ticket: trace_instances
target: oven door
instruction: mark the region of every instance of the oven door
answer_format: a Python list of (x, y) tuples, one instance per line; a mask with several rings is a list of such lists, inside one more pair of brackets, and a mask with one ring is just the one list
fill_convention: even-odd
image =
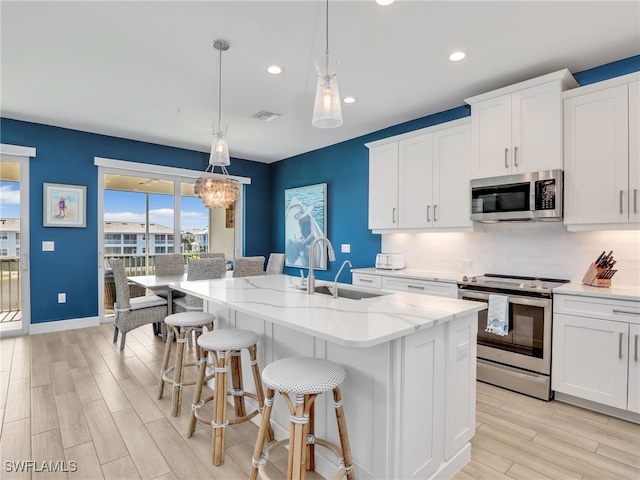
[[(509, 311), (509, 335), (501, 336), (486, 332), (488, 309), (478, 312), (478, 334), (477, 339), (478, 345), (477, 356), (480, 358), (531, 371), (549, 375), (551, 363), (551, 325), (552, 303), (551, 299), (508, 295)], [(488, 303), (489, 293), (465, 289), (460, 291), (459, 295), (461, 299)]]

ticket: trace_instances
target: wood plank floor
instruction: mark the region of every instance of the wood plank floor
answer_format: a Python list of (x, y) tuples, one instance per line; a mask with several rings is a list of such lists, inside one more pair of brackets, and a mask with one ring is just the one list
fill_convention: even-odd
[[(257, 428), (250, 422), (227, 429), (226, 462), (221, 467), (211, 465), (211, 427), (199, 425), (191, 439), (185, 436), (193, 387), (185, 387), (180, 418), (170, 416), (171, 394), (167, 387), (162, 400), (157, 399), (157, 384), (164, 346), (158, 337), (152, 337), (151, 327), (143, 327), (128, 333), (126, 350), (121, 354), (112, 342), (113, 325), (96, 327), (0, 340), (0, 478), (141, 479), (247, 479)], [(472, 443), (472, 460), (455, 476), (456, 480), (475, 479), (640, 479), (640, 426), (557, 402), (544, 402), (483, 384), (478, 383), (477, 433)], [(9, 472), (6, 462), (34, 460), (41, 471), (44, 462), (76, 462), (77, 471), (52, 473), (47, 471)], [(270, 469), (274, 478), (282, 477), (286, 469), (285, 451), (272, 454)], [(306, 478), (319, 479), (318, 475), (311, 473)]]

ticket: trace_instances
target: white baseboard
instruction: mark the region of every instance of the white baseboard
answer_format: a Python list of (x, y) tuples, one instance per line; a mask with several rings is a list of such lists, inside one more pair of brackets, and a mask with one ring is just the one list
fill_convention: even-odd
[(100, 317), (96, 316), (97, 317), (89, 317), (40, 323), (30, 324), (29, 333), (31, 335), (61, 331), (82, 328), (98, 326), (100, 325)]

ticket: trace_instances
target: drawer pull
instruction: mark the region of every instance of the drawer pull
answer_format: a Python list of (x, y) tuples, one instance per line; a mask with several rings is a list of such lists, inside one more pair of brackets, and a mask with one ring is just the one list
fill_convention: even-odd
[(437, 204), (434, 204), (433, 208), (434, 216), (434, 222), (437, 221)]
[(396, 208), (393, 208), (392, 211), (392, 223), (396, 223)]
[(424, 290), (425, 287), (424, 286), (412, 285), (407, 285), (408, 288), (423, 290)]
[(427, 208), (427, 222), (428, 222), (432, 221), (430, 219), (430, 205), (428, 205)]
[(373, 280), (369, 279), (365, 279), (363, 278), (358, 280), (360, 282), (369, 283), (373, 283)]
[(638, 362), (638, 339), (639, 335), (637, 334), (635, 335), (634, 336), (634, 361)]
[(613, 313), (617, 313), (635, 315), (640, 315), (640, 311), (631, 311), (616, 309), (612, 309)]
[(619, 354), (618, 358), (621, 359), (622, 357), (622, 349), (623, 333), (619, 333)]
[(518, 151), (518, 146), (514, 147), (514, 166), (517, 167), (518, 165), (517, 157)]
[(623, 190), (620, 190), (620, 212), (618, 213), (622, 214), (624, 213), (623, 210)]

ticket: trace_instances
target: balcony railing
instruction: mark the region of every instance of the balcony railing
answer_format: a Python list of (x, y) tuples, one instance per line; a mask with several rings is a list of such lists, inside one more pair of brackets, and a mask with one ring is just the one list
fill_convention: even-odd
[(5, 256), (0, 258), (0, 275), (1, 279), (0, 298), (0, 322), (5, 323), (5, 322), (18, 321), (21, 319), (21, 291), (20, 287), (21, 279), (20, 258), (16, 256)]

